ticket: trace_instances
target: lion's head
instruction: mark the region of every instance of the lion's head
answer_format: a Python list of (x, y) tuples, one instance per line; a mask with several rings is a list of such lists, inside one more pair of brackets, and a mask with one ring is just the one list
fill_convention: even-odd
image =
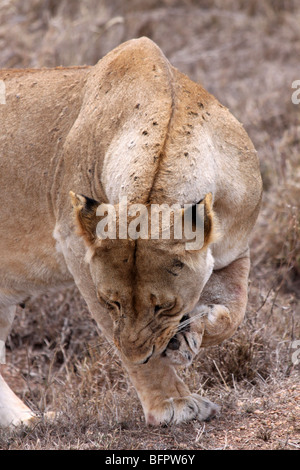
[[(77, 229), (77, 233), (82, 236), (87, 246), (86, 260), (89, 264), (91, 274), (95, 287), (98, 300), (108, 311), (114, 323), (114, 340), (117, 347), (131, 363), (144, 363), (153, 355), (161, 354), (175, 334), (182, 318), (193, 310), (213, 269), (213, 259), (209, 245), (214, 240), (215, 228), (215, 218), (212, 208), (212, 199), (210, 194), (191, 208), (193, 220), (197, 210), (201, 205), (203, 217), (203, 243), (201, 248), (196, 250), (186, 250), (186, 239), (154, 239), (148, 238), (105, 239), (97, 237), (97, 224), (104, 219), (97, 215), (98, 202), (85, 196), (71, 193)], [(118, 219), (118, 208), (116, 210)]]

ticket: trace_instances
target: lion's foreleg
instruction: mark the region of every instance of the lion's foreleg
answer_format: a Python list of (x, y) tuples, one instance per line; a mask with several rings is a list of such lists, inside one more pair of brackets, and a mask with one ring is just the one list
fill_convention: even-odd
[(150, 359), (147, 364), (135, 365), (129, 364), (124, 361), (125, 366), (135, 387), (142, 404), (147, 424), (154, 425), (167, 424), (185, 422), (193, 419), (206, 420), (214, 416), (217, 412), (219, 407), (208, 400), (195, 393), (191, 394), (188, 388), (177, 375), (173, 366), (169, 364), (167, 360), (160, 357)]
[(236, 260), (226, 267), (222, 269), (214, 271), (211, 276), (205, 287), (198, 304), (192, 312), (180, 323), (177, 334), (170, 342), (165, 352), (165, 355), (173, 365), (189, 365), (202, 347), (215, 345), (232, 336), (244, 318), (247, 302), (248, 275), (249, 275), (250, 262), (249, 257), (244, 257)]
[(206, 346), (215, 345), (220, 343), (233, 335), (243, 320), (246, 310), (248, 295), (248, 279), (250, 267), (250, 261), (249, 257), (244, 257), (236, 260), (226, 267), (217, 271), (214, 271), (204, 290), (200, 299), (201, 304), (198, 308), (202, 306), (206, 309), (207, 313), (204, 318), (205, 328), (201, 346)]
[[(30, 409), (18, 398), (5, 381), (0, 372), (0, 428), (15, 426), (24, 423), (28, 423), (34, 416)], [(5, 369), (5, 342), (10, 331), (15, 314), (16, 306), (12, 305), (9, 306), (5, 305), (0, 305), (0, 371)]]

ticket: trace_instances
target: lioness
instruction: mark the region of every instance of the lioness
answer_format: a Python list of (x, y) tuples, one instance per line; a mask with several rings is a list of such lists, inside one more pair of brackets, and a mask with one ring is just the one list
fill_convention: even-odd
[[(212, 95), (171, 66), (159, 48), (146, 37), (123, 43), (92, 67), (61, 68), (34, 70), (1, 70), (0, 76), (6, 92), (5, 103), (0, 105), (0, 181), (2, 200), (0, 211), (0, 344), (4, 363), (4, 344), (13, 322), (16, 306), (30, 296), (75, 282), (102, 332), (115, 344), (141, 401), (147, 424), (178, 423), (196, 418), (202, 420), (215, 416), (218, 406), (190, 391), (177, 375), (175, 365), (189, 364), (202, 346), (216, 345), (233, 334), (244, 317), (247, 300), (247, 284), (250, 264), (248, 240), (259, 211), (262, 187), (256, 152), (241, 124)], [(189, 250), (183, 239), (106, 238), (97, 236), (97, 209), (101, 203), (112, 204), (119, 218), (119, 202), (125, 195), (130, 206), (139, 202), (149, 208), (153, 204), (179, 204), (183, 215), (185, 203), (202, 209), (204, 237), (201, 249)], [(11, 390), (0, 375), (0, 426), (7, 426), (30, 422), (35, 416)]]

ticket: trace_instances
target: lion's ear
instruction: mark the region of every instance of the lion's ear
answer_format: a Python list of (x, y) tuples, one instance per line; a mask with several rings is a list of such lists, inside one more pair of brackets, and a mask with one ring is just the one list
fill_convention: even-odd
[(78, 230), (78, 234), (83, 237), (86, 243), (90, 245), (95, 241), (96, 237), (96, 228), (98, 220), (96, 213), (97, 208), (100, 203), (86, 196), (80, 194), (76, 194), (72, 191), (70, 191), (71, 202), (73, 207), (76, 225)]
[[(213, 211), (212, 206), (212, 194), (208, 193), (204, 198), (197, 203), (183, 210), (183, 225), (187, 220), (192, 227), (192, 231), (190, 234), (194, 233), (199, 229), (203, 230), (202, 235), (202, 243), (201, 248), (203, 248), (215, 240), (216, 230), (216, 217)], [(185, 234), (189, 231), (185, 229)]]
[(209, 244), (214, 240), (215, 234), (215, 221), (216, 223), (214, 212), (213, 214), (212, 201), (212, 194), (208, 193), (197, 205), (203, 204), (204, 206), (204, 245), (208, 245)]

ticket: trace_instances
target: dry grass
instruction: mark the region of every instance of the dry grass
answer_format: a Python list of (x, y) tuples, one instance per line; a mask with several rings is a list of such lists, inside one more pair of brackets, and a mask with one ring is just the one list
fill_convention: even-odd
[[(124, 2), (120, 0), (85, 1), (31, 0), (27, 2), (0, 0), (0, 67), (26, 67), (92, 64), (122, 41), (143, 35), (149, 36), (159, 44), (174, 65), (207, 88), (243, 122), (259, 153), (265, 188), (262, 210), (252, 239), (252, 267), (247, 318), (235, 336), (221, 346), (201, 351), (198, 362), (182, 372), (192, 389), (223, 405), (221, 417), (205, 425), (195, 422), (176, 427), (149, 429), (145, 426), (140, 405), (132, 386), (123, 372), (116, 354), (100, 335), (76, 289), (44, 296), (27, 303), (25, 310), (19, 309), (14, 330), (9, 338), (7, 375), (12, 386), (42, 417), (35, 428), (17, 433), (1, 433), (0, 448), (8, 449), (240, 449), (298, 449), (300, 445), (299, 434), (299, 368), (292, 363), (292, 341), (300, 338), (299, 312), (300, 270), (299, 202), (300, 198), (300, 106), (291, 104), (292, 82), (300, 78), (297, 74), (300, 51), (300, 8), (297, 0), (253, 0), (246, 2), (239, 0), (151, 0)], [(60, 414), (53, 423), (43, 422), (43, 413), (48, 410), (61, 410)]]

